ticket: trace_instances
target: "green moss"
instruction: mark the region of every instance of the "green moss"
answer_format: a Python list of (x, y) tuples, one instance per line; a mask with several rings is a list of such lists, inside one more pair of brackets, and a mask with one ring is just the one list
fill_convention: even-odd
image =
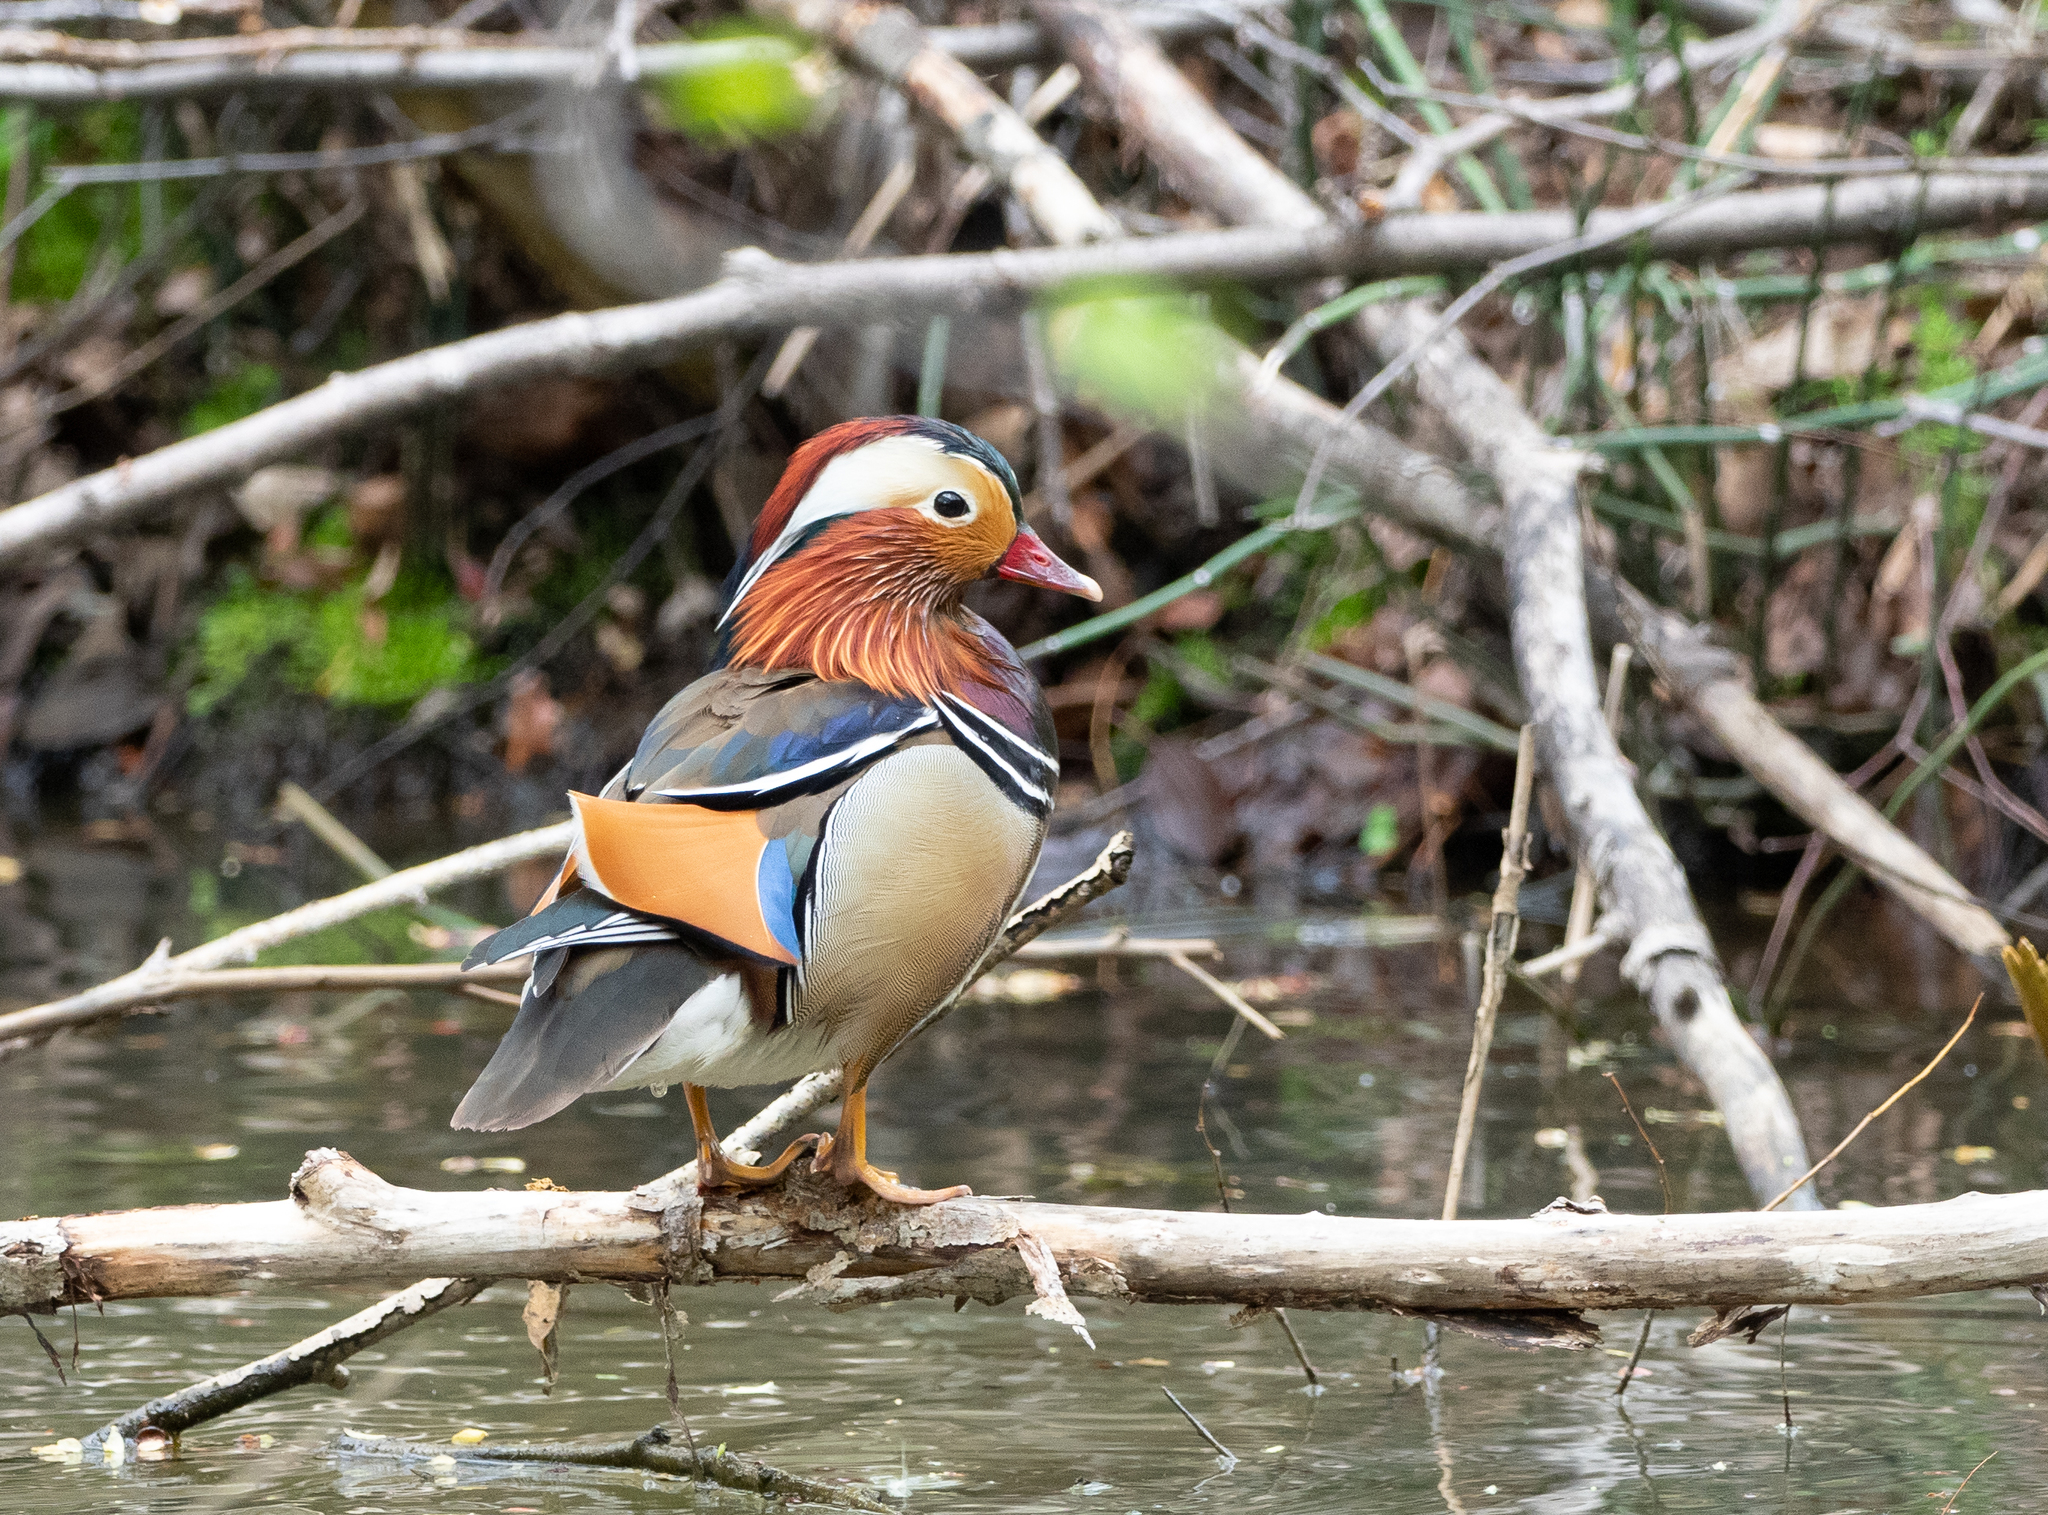
[(1132, 718), (1155, 730), (1177, 719), (1184, 702), (1184, 693), (1177, 679), (1165, 668), (1155, 668), (1131, 708)]
[(181, 435), (191, 437), (252, 415), (281, 398), (283, 386), (281, 377), (276, 369), (267, 364), (251, 363), (215, 380), (200, 399), (185, 413), (180, 422)]
[[(203, 612), (197, 635), (198, 678), (187, 701), (194, 714), (205, 714), (242, 689), (260, 664), (275, 658), (281, 678), (290, 688), (318, 695), (338, 705), (394, 706), (412, 703), (433, 688), (471, 681), (484, 671), (473, 643), (459, 623), (464, 611), (425, 581), (404, 579), (374, 612), (366, 616), (360, 582), (326, 594), (268, 588), (237, 568), (224, 595)], [(381, 616), (381, 636), (372, 635)]]
[[(109, 185), (80, 187), (66, 194), (23, 235), (18, 246), (11, 297), (35, 304), (71, 300), (100, 254), (130, 260), (140, 251), (140, 205), (133, 188)], [(25, 124), (29, 165), (38, 169), (55, 163), (124, 161), (139, 157), (139, 116), (134, 106), (108, 105), (90, 108), (62, 121), (36, 115), (26, 107), (11, 107), (0, 113), (0, 175), (9, 170)]]

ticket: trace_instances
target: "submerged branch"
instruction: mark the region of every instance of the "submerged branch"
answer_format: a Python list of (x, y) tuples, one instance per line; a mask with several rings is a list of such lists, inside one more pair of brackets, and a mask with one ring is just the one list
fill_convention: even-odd
[(361, 1436), (345, 1431), (332, 1446), (341, 1458), (395, 1460), (408, 1467), (432, 1466), (432, 1471), (465, 1464), (539, 1464), (606, 1469), (631, 1469), (711, 1482), (724, 1487), (795, 1504), (821, 1504), (870, 1511), (894, 1511), (899, 1507), (882, 1503), (855, 1487), (796, 1475), (751, 1458), (719, 1449), (678, 1445), (666, 1427), (656, 1426), (637, 1438), (617, 1443), (559, 1442), (459, 1447)]

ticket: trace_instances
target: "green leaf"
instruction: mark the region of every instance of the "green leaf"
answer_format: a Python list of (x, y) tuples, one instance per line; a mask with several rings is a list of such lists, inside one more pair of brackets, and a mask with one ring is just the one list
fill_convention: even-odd
[(1191, 409), (1197, 409), (1218, 389), (1218, 377), (1231, 352), (1226, 338), (1202, 312), (1195, 297), (1175, 292), (1130, 289), (1073, 296), (1050, 315), (1048, 333), (1056, 362), (1079, 394), (1115, 409), (1135, 408), (1161, 422), (1178, 425)]
[(1399, 845), (1399, 821), (1397, 808), (1384, 802), (1373, 805), (1359, 836), (1359, 850), (1368, 857), (1377, 861), (1390, 856)]
[(698, 43), (676, 55), (683, 65), (652, 80), (653, 99), (669, 124), (695, 139), (728, 146), (800, 133), (810, 124), (825, 90), (822, 70), (797, 43), (777, 35), (720, 28), (727, 36)]

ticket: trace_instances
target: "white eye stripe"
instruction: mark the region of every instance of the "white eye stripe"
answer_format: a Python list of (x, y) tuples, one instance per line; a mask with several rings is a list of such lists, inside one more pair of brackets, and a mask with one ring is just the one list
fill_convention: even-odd
[[(918, 511), (947, 526), (971, 523), (980, 513), (975, 491), (947, 471), (962, 466), (986, 475), (1000, 491), (1006, 487), (978, 460), (964, 454), (944, 452), (937, 442), (913, 433), (883, 438), (833, 458), (822, 470), (773, 543), (753, 562), (718, 624), (724, 626), (761, 576), (785, 555), (804, 534), (827, 521), (916, 499)], [(937, 495), (950, 489), (970, 500), (969, 514), (951, 519), (938, 516), (933, 506)]]

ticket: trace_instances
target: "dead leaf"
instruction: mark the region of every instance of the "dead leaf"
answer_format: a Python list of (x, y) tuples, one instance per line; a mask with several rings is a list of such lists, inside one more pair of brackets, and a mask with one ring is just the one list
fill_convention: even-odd
[(1237, 846), (1238, 830), (1229, 796), (1211, 768), (1184, 743), (1166, 737), (1152, 742), (1140, 783), (1150, 819), (1170, 848), (1190, 862), (1213, 865), (1223, 860)]
[(2021, 938), (2016, 945), (2004, 948), (2002, 954), (2005, 966), (2017, 993), (2028, 1024), (2044, 1054), (2048, 1054), (2048, 966), (2029, 939)]
[(1766, 670), (1775, 677), (1791, 677), (1818, 672), (1826, 662), (1827, 638), (1822, 621), (1823, 602), (1833, 575), (1825, 553), (1806, 553), (1796, 560), (1772, 595), (1766, 614)]
[(1311, 129), (1311, 145), (1321, 172), (1328, 177), (1343, 178), (1356, 172), (1364, 140), (1365, 124), (1357, 113), (1347, 109), (1338, 109), (1318, 120)]
[(213, 271), (206, 265), (196, 265), (172, 271), (159, 287), (153, 303), (156, 314), (166, 319), (181, 317), (198, 308), (212, 294), (214, 287)]
[(258, 469), (230, 494), (244, 519), (255, 529), (269, 534), (287, 526), (296, 529), (306, 514), (337, 494), (341, 482), (333, 470), (301, 465), (277, 464)]
[(619, 622), (607, 619), (596, 627), (594, 638), (599, 651), (620, 674), (629, 675), (636, 671), (645, 658), (645, 645)]
[(348, 502), (348, 522), (351, 535), (356, 544), (366, 551), (403, 538), (405, 530), (407, 488), (403, 475), (394, 473), (373, 476), (359, 482), (350, 490)]
[(655, 632), (660, 638), (673, 642), (697, 627), (709, 624), (717, 615), (722, 605), (722, 595), (718, 586), (706, 577), (687, 573), (663, 602), (655, 616)]
[(1172, 602), (1158, 612), (1153, 622), (1155, 629), (1169, 634), (1206, 631), (1214, 627), (1221, 618), (1225, 608), (1223, 597), (1215, 590), (1196, 590)]
[[(1806, 328), (1804, 360), (1800, 362), (1800, 323), (1796, 315), (1713, 362), (1711, 374), (1721, 406), (1753, 420), (1769, 416), (1769, 396), (1790, 386), (1797, 370), (1810, 381), (1862, 375), (1871, 362), (1882, 296), (1825, 296), (1814, 304)], [(1910, 337), (1910, 322), (1895, 316), (1888, 330), (1889, 345), (1894, 348)]]
[(70, 385), (97, 393), (110, 380), (127, 354), (126, 346), (117, 338), (104, 334), (94, 334), (86, 337), (73, 344), (56, 362), (57, 371)]
[(550, 1393), (558, 1375), (558, 1326), (565, 1304), (568, 1286), (536, 1280), (530, 1282), (528, 1298), (521, 1316), (530, 1342), (541, 1355), (544, 1372), (544, 1392)]
[(616, 385), (594, 379), (571, 376), (554, 376), (519, 385), (485, 391), (472, 403), (465, 428), (467, 439), (482, 451), (517, 462), (537, 462), (550, 459), (580, 444), (598, 421), (614, 408), (619, 395)]
[(505, 765), (510, 772), (522, 774), (533, 761), (550, 757), (563, 714), (562, 706), (550, 695), (546, 675), (535, 670), (522, 670), (513, 677), (507, 711)]

